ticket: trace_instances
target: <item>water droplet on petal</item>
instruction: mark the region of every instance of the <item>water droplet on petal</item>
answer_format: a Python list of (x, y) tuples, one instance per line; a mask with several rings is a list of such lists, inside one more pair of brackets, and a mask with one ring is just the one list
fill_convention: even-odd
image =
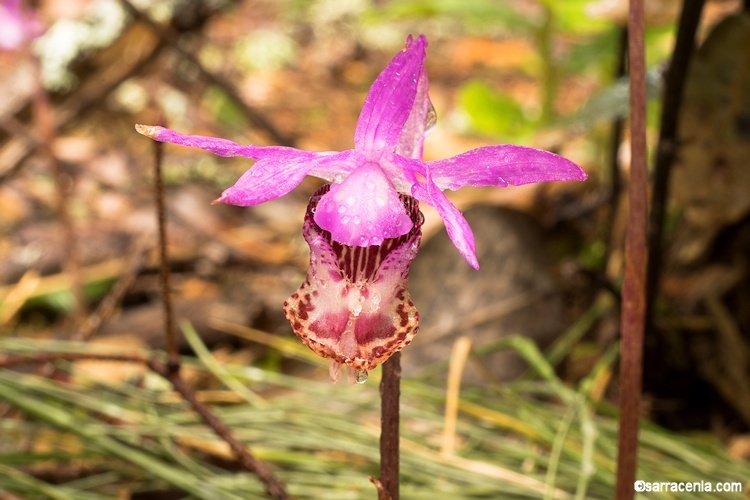
[(355, 215), (352, 219), (352, 222), (357, 225), (361, 223), (361, 219), (360, 217)]
[(356, 383), (361, 384), (365, 383), (367, 381), (368, 377), (368, 372), (365, 370), (357, 370), (355, 373), (355, 377)]
[(348, 224), (351, 219), (351, 217), (349, 216), (343, 216), (341, 219), (341, 224)]
[(346, 207), (344, 205), (340, 205), (338, 209), (338, 213), (341, 214), (345, 212), (346, 211)]
[(437, 122), (437, 114), (434, 106), (430, 100), (428, 111), (427, 111), (425, 128), (424, 132), (425, 136), (429, 134), (435, 127)]

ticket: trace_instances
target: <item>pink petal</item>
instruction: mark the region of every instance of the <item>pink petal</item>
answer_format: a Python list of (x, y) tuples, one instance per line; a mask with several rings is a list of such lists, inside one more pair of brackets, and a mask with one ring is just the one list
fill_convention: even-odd
[(313, 214), (320, 211), (319, 204), (329, 186), (323, 186), (311, 199), (302, 233), (310, 246), (310, 266), (305, 283), (284, 303), (284, 310), (296, 335), (317, 354), (332, 360), (331, 378), (337, 379), (340, 363), (356, 371), (372, 370), (410, 342), (418, 330), (418, 314), (406, 288), (409, 266), (416, 254), (420, 242), (422, 218), (416, 200), (404, 196), (400, 201), (404, 210), (409, 212), (412, 229), (407, 234), (394, 239), (385, 240), (381, 246), (361, 247), (342, 245), (330, 239), (330, 235), (315, 223)]
[(397, 193), (379, 166), (372, 163), (365, 163), (357, 167), (341, 184), (332, 184), (329, 192), (324, 195), (317, 206), (314, 217), (315, 223), (323, 229), (330, 232), (333, 240), (346, 245), (355, 246), (379, 245), (386, 239), (399, 237), (411, 231), (412, 223)]
[(429, 130), (427, 130), (428, 113), (433, 109), (428, 94), (429, 86), (426, 68), (422, 66), (413, 107), (399, 137), (398, 144), (395, 150), (396, 153), (404, 157), (418, 159), (422, 159), (424, 139)]
[(159, 126), (149, 126), (137, 124), (135, 128), (139, 133), (159, 142), (164, 142), (178, 145), (203, 149), (219, 156), (228, 157), (241, 156), (256, 160), (278, 157), (280, 159), (306, 155), (311, 157), (317, 154), (288, 147), (272, 146), (267, 147), (251, 145), (244, 146), (223, 138), (184, 134)]
[(405, 158), (395, 154), (383, 156), (381, 165), (385, 167), (389, 176), (393, 170), (400, 174), (394, 179), (399, 185), (399, 192), (405, 192), (407, 188), (413, 197), (424, 203), (434, 207), (442, 218), (449, 236), (460, 253), (475, 270), (479, 268), (475, 247), (475, 242), (472, 230), (460, 211), (451, 203), (445, 195), (432, 180), (431, 173), (427, 163), (421, 160)]
[(241, 206), (251, 206), (275, 199), (288, 193), (297, 186), (314, 166), (314, 162), (307, 155), (275, 154), (270, 157), (259, 160), (236, 181), (234, 185), (224, 190), (222, 194), (215, 202)]
[(392, 151), (399, 142), (399, 137), (412, 109), (426, 54), (427, 41), (422, 34), (414, 41), (410, 36), (407, 40), (405, 49), (398, 53), (380, 74), (372, 85), (364, 103), (355, 132), (355, 148), (367, 154), (370, 159), (377, 160), (382, 151)]
[(200, 148), (223, 157), (241, 156), (257, 160), (253, 167), (246, 171), (234, 185), (224, 191), (217, 202), (243, 206), (251, 206), (283, 196), (296, 187), (306, 175), (316, 175), (330, 181), (344, 176), (357, 166), (352, 161), (352, 151), (338, 154), (310, 152), (287, 147), (271, 146), (266, 147), (251, 145), (244, 146), (226, 139), (202, 136), (182, 134), (163, 127), (136, 125), (138, 132), (160, 142), (166, 142), (179, 145)]
[(478, 186), (496, 186), (519, 185), (538, 182), (579, 180), (585, 180), (587, 175), (577, 164), (547, 151), (526, 147), (511, 145), (496, 145), (478, 148), (444, 160), (428, 162), (428, 167), (435, 183), (441, 190), (448, 189), (455, 190), (467, 185)]
[(475, 242), (472, 230), (460, 211), (455, 207), (440, 189), (428, 178), (415, 185), (413, 189), (413, 196), (420, 201), (432, 206), (436, 209), (443, 220), (449, 237), (460, 253), (474, 269), (479, 269), (479, 264), (476, 255)]

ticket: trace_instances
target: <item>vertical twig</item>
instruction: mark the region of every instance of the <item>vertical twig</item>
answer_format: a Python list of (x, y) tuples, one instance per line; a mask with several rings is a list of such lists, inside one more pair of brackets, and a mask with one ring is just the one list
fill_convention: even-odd
[(674, 50), (665, 78), (663, 94), (659, 137), (654, 168), (653, 190), (649, 232), (649, 259), (647, 275), (647, 319), (649, 326), (653, 322), (652, 313), (654, 302), (658, 294), (662, 263), (662, 237), (671, 168), (677, 152), (677, 134), (679, 111), (682, 101), (690, 61), (694, 52), (695, 38), (705, 0), (684, 0), (678, 26)]
[(160, 258), (160, 274), (168, 359), (166, 364), (154, 358), (148, 360), (148, 367), (172, 383), (173, 387), (203, 420), (230, 448), (236, 456), (241, 466), (257, 475), (266, 487), (266, 491), (271, 498), (283, 500), (288, 498), (283, 483), (272, 474), (271, 470), (265, 463), (258, 459), (237, 439), (219, 417), (214, 414), (208, 406), (198, 401), (196, 395), (180, 376), (180, 363), (172, 304), (169, 277), (170, 273), (168, 264), (164, 192), (162, 176), (163, 143), (154, 142), (154, 170), (155, 198), (157, 214)]
[(158, 230), (158, 239), (160, 270), (160, 278), (162, 293), (162, 301), (166, 342), (166, 348), (168, 356), (168, 367), (176, 373), (179, 371), (179, 355), (171, 300), (170, 277), (167, 249), (166, 218), (165, 210), (163, 181), (162, 177), (163, 143), (154, 142), (154, 180)]
[[(400, 362), (401, 352), (395, 354), (382, 365), (382, 376), (380, 385), (381, 405), (380, 469), (380, 481), (383, 490), (378, 497), (393, 500), (399, 500), (399, 411), (401, 368)], [(383, 493), (390, 495), (384, 498)]]
[(631, 161), (629, 195), (629, 217), (626, 235), (624, 280), (622, 289), (620, 388), (620, 421), (618, 441), (618, 462), (616, 496), (618, 500), (632, 499), (634, 495), (634, 485), (637, 461), (639, 414), (641, 394), (643, 345), (645, 314), (647, 239), (647, 175), (645, 38), (644, 0), (631, 0), (628, 24), (628, 45), (630, 84), (630, 109)]

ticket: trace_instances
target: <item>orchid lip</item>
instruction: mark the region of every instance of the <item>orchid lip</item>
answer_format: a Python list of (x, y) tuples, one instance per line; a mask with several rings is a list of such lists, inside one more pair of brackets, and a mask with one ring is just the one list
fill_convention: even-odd
[(409, 195), (399, 195), (404, 208), (409, 214), (412, 226), (408, 233), (395, 238), (384, 239), (380, 245), (358, 246), (346, 245), (333, 240), (330, 233), (315, 223), (314, 215), (319, 209), (319, 203), (330, 190), (331, 185), (325, 185), (312, 196), (306, 214), (303, 233), (311, 249), (310, 266), (305, 283), (285, 302), (284, 309), (296, 335), (317, 354), (332, 360), (331, 377), (335, 379), (339, 365), (346, 365), (351, 377), (358, 381), (365, 377), (365, 372), (371, 370), (410, 343), (418, 329), (418, 314), (406, 287), (409, 267), (418, 249), (423, 219), (416, 200)]

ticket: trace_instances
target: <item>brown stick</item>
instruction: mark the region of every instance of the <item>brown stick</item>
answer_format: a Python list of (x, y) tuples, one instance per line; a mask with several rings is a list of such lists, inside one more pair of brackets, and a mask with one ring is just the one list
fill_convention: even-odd
[(180, 363), (171, 298), (170, 277), (167, 249), (166, 218), (165, 212), (164, 193), (162, 174), (163, 144), (158, 142), (154, 142), (154, 194), (157, 214), (159, 258), (160, 264), (160, 280), (162, 292), (162, 301), (166, 342), (166, 348), (168, 356), (168, 365), (175, 373), (179, 372)]
[(631, 164), (629, 194), (629, 217), (626, 235), (624, 280), (622, 293), (621, 326), (620, 399), (620, 427), (618, 439), (618, 460), (616, 498), (622, 500), (633, 499), (637, 459), (640, 403), (641, 397), (643, 344), (645, 315), (647, 240), (647, 166), (646, 117), (645, 21), (643, 0), (631, 0), (628, 24), (628, 51), (629, 57), (630, 91)]
[(171, 298), (169, 279), (169, 267), (167, 251), (166, 223), (163, 182), (161, 172), (163, 153), (163, 143), (154, 142), (154, 178), (155, 188), (154, 193), (156, 205), (159, 236), (160, 272), (168, 360), (166, 364), (155, 358), (149, 360), (148, 365), (152, 370), (171, 382), (174, 389), (185, 399), (208, 426), (229, 445), (243, 467), (256, 474), (265, 485), (268, 495), (276, 499), (284, 499), (289, 498), (282, 484), (271, 472), (267, 465), (252, 455), (234, 436), (229, 429), (209, 408), (198, 400), (195, 394), (180, 376), (180, 363)]
[(380, 469), (380, 476), (379, 499), (386, 492), (392, 500), (399, 500), (399, 442), (400, 438), (399, 425), (399, 409), (401, 370), (400, 362), (401, 352), (395, 354), (382, 365), (382, 376), (380, 385), (381, 405)]

